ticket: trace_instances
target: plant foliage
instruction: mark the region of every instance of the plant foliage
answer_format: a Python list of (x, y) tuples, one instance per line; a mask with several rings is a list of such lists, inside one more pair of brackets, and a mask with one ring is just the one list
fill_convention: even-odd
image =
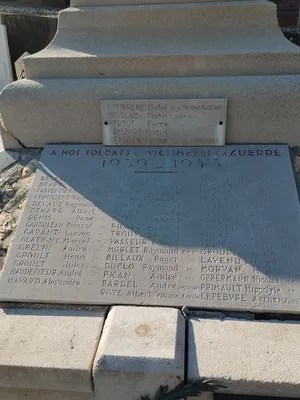
[(140, 400), (180, 400), (186, 397), (192, 397), (199, 396), (203, 392), (213, 392), (220, 388), (226, 388), (226, 386), (222, 385), (216, 381), (209, 379), (199, 379), (195, 380), (192, 380), (186, 383), (182, 382), (178, 384), (175, 388), (168, 392), (168, 386), (160, 386), (154, 397), (152, 399), (148, 396), (142, 396)]

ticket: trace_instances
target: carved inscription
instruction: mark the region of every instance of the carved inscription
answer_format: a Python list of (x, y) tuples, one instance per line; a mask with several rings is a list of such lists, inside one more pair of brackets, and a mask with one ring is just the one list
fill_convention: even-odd
[(107, 147), (99, 145), (58, 145), (46, 147), (14, 242), (9, 254), (0, 283), (1, 299), (12, 300), (102, 304), (134, 304), (167, 305), (263, 311), (298, 312), (300, 308), (299, 267), (300, 252), (299, 225), (299, 206), (287, 146), (227, 146), (219, 148), (164, 147), (154, 148)]
[(165, 100), (101, 100), (101, 110), (103, 141), (104, 145), (128, 145), (132, 146), (147, 145), (179, 145), (216, 146), (224, 145), (225, 141), (226, 120), (227, 112), (227, 99), (181, 99)]

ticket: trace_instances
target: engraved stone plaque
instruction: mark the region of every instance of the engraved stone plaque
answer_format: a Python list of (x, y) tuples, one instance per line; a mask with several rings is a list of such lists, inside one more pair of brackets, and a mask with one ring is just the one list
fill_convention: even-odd
[(128, 145), (132, 146), (147, 145), (171, 145), (220, 146), (225, 144), (225, 137), (227, 110), (227, 99), (163, 99), (159, 100), (101, 100), (101, 112), (103, 139), (103, 145)]
[(108, 147), (100, 145), (49, 145), (45, 149), (13, 244), (10, 249), (0, 283), (0, 299), (12, 301), (93, 304), (138, 304), (260, 311), (300, 312), (300, 234), (299, 204), (287, 145), (206, 147)]

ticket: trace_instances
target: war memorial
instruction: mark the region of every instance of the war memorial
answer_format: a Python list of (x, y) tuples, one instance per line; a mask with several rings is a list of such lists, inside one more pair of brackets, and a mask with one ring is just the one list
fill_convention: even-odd
[[(12, 243), (9, 247), (0, 281), (0, 400), (137, 400), (145, 396), (153, 397), (160, 385), (174, 387), (180, 382), (201, 378), (214, 379), (226, 385), (218, 392), (226, 394), (300, 398), (300, 352), (298, 342), (300, 331), (300, 213), (293, 153), (300, 144), (299, 126), (300, 104), (300, 49), (284, 38), (278, 26), (275, 4), (266, 0), (201, 1), (71, 0), (71, 7), (60, 13), (57, 35), (46, 49), (24, 58), (26, 78), (9, 84), (0, 94), (0, 107), (4, 128), (2, 138), (6, 148), (43, 148), (42, 154)], [(213, 393), (203, 393), (202, 398), (213, 398)]]

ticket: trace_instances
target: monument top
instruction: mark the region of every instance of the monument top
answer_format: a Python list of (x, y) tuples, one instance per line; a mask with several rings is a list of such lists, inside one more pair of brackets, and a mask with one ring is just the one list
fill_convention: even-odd
[(12, 301), (47, 302), (90, 304), (138, 304), (260, 311), (300, 312), (300, 269), (299, 203), (287, 146), (277, 145), (269, 146), (179, 147), (107, 147), (100, 145), (56, 145), (45, 148), (14, 242), (10, 249), (0, 284), (0, 299)]

